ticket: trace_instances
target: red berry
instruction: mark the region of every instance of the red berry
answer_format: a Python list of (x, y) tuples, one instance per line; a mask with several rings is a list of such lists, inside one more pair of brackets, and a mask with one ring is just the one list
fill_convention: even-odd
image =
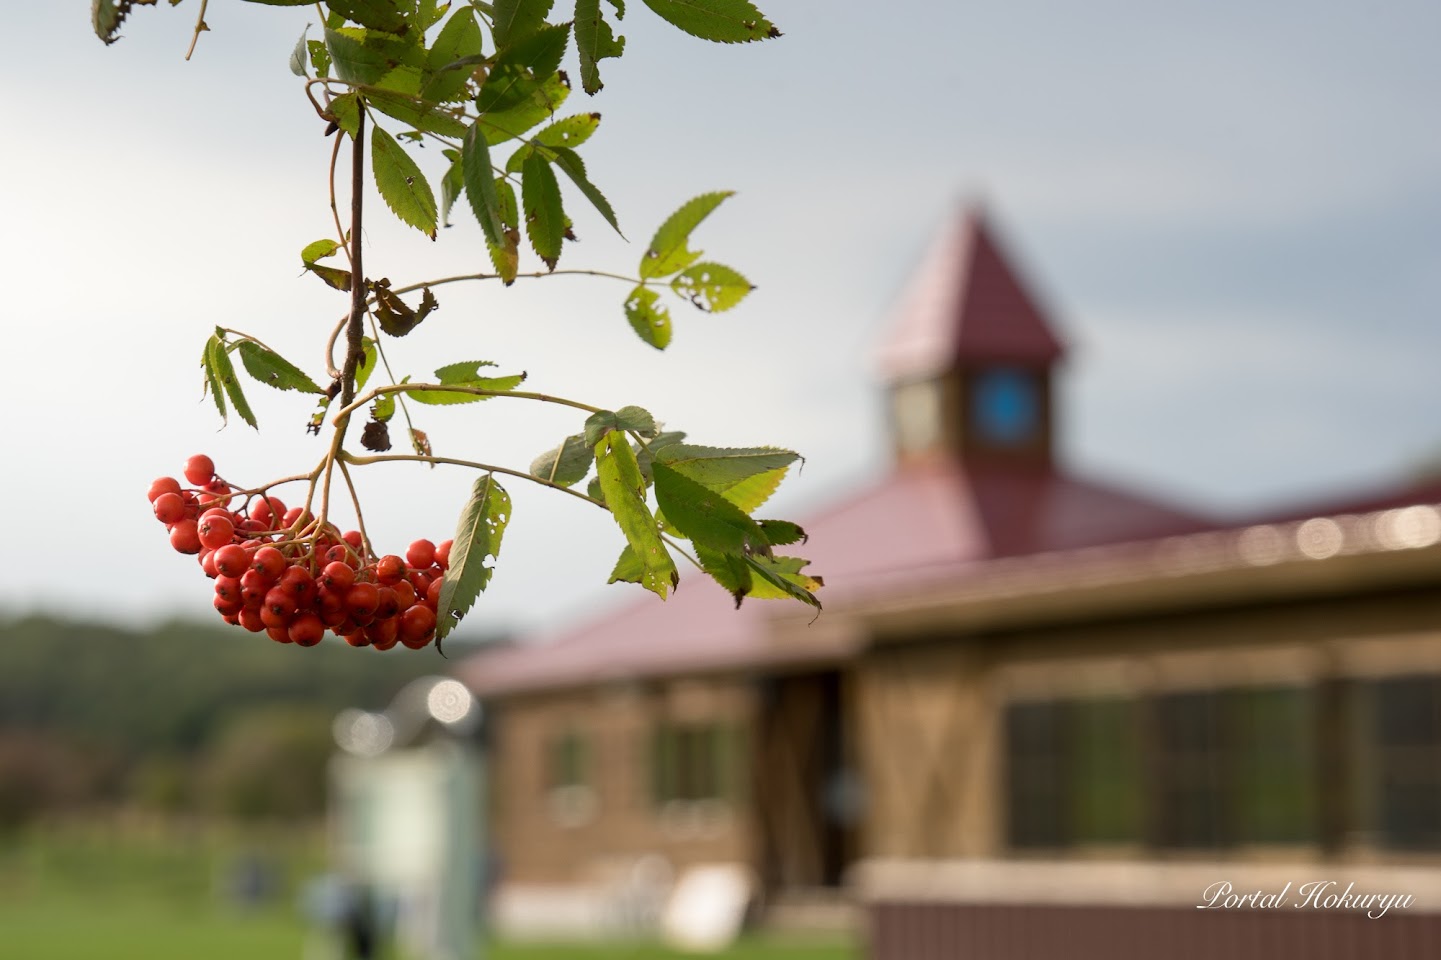
[(391, 619), (396, 616), (400, 609), (398, 599), (393, 588), (386, 586), (381, 586), (378, 591), (378, 598), (375, 614), (376, 621)]
[(316, 614), (307, 612), (296, 616), (289, 626), (289, 637), (297, 646), (308, 647), (318, 644), (324, 635), (325, 627)]
[(296, 601), (298, 606), (307, 606), (315, 598), (317, 587), (315, 579), (304, 568), (297, 566), (290, 566), (285, 569), (278, 583), (279, 588), (290, 594)]
[(375, 648), (383, 651), (390, 649), (395, 646), (399, 639), (398, 622), (396, 618), (390, 618), (376, 620), (365, 628), (365, 634)]
[(351, 615), (359, 622), (365, 622), (374, 617), (379, 601), (379, 590), (375, 584), (364, 582), (360, 582), (352, 585), (346, 593), (346, 606)]
[(161, 477), (152, 482), (148, 492), (149, 501), (153, 503), (159, 496), (165, 493), (171, 493), (180, 494), (181, 486), (178, 481), (171, 477)]
[(276, 626), (267, 626), (266, 632), (269, 637), (276, 642), (289, 644), (293, 642), (289, 636), (288, 626), (283, 625)]
[(214, 565), (219, 575), (229, 577), (240, 578), (250, 565), (250, 555), (241, 545), (229, 543), (214, 550)]
[(405, 562), (399, 556), (391, 555), (386, 555), (377, 562), (375, 567), (377, 580), (382, 584), (391, 585), (400, 581), (406, 575)]
[(183, 554), (198, 554), (202, 547), (198, 536), (196, 521), (189, 519), (182, 519), (172, 526), (170, 532), (170, 543), (175, 550)]
[(214, 551), (202, 549), (198, 557), (201, 566), (203, 571), (208, 578), (215, 579), (219, 575), (214, 565)]
[(321, 585), (340, 594), (344, 594), (352, 585), (355, 581), (355, 570), (346, 563), (339, 560), (333, 560), (324, 567), (320, 579)]
[(222, 512), (201, 517), (198, 527), (198, 533), (201, 544), (209, 549), (217, 549), (230, 543), (234, 536), (234, 526), (228, 515)]
[(243, 604), (243, 590), (241, 580), (237, 578), (221, 576), (216, 579), (215, 586), (215, 595), (235, 604)]
[(399, 618), (399, 634), (400, 642), (410, 649), (420, 649), (428, 644), (433, 637), (436, 626), (436, 615), (425, 605), (415, 605), (404, 611)]
[(203, 506), (223, 506), (229, 502), (231, 490), (230, 486), (223, 481), (216, 479), (204, 485), (203, 491), (198, 498)]
[(341, 544), (327, 548), (322, 555), (322, 561), (327, 567), (330, 563), (339, 562), (353, 568), (352, 561), (356, 558), (347, 545)]
[(261, 573), (253, 569), (246, 569), (239, 580), (242, 599), (246, 606), (258, 609), (264, 601), (265, 594), (271, 589), (271, 584)]
[(200, 487), (206, 485), (214, 478), (215, 470), (214, 464), (211, 458), (203, 454), (198, 454), (189, 458), (184, 469), (184, 476), (193, 486)]
[(437, 579), (431, 583), (426, 593), (425, 599), (425, 603), (433, 609), (438, 609), (440, 596), (443, 585), (443, 579)]
[(287, 509), (282, 501), (271, 495), (257, 500), (249, 509), (251, 519), (258, 521), (268, 529), (274, 528), (276, 520), (284, 515)]
[(371, 642), (365, 635), (363, 631), (358, 629), (348, 633), (342, 634), (343, 638), (347, 644), (353, 647), (362, 647), (369, 646)]
[(284, 514), (283, 521), (283, 527), (288, 528), (294, 527), (298, 524), (302, 526), (309, 523), (313, 519), (311, 514), (301, 507), (293, 507)]
[(342, 538), (352, 549), (358, 553), (362, 551), (363, 538), (361, 533), (355, 529), (344, 533)]
[(178, 492), (164, 492), (152, 501), (154, 514), (162, 523), (173, 524), (184, 518), (186, 511), (186, 503)]
[(437, 546), (435, 552), (435, 562), (443, 571), (449, 569), (449, 563), (450, 553), (453, 542), (452, 540), (446, 540)]
[(328, 589), (321, 589), (318, 593), (316, 603), (316, 610), (323, 624), (329, 627), (338, 627), (348, 618), (348, 614), (343, 595)]
[(402, 612), (412, 606), (416, 601), (417, 594), (409, 580), (402, 580), (390, 588), (395, 594), (398, 612)]
[(250, 565), (269, 581), (273, 583), (278, 581), (288, 566), (288, 562), (282, 552), (273, 546), (261, 546), (256, 551)]
[(238, 600), (227, 600), (226, 598), (216, 595), (213, 600), (213, 604), (216, 610), (224, 616), (232, 616), (237, 614), (241, 611), (242, 606)]
[(298, 609), (298, 605), (294, 596), (282, 586), (275, 586), (268, 591), (263, 600), (263, 609), (269, 610), (277, 616), (288, 618), (294, 615)]
[(426, 539), (418, 539), (410, 544), (406, 552), (406, 561), (411, 568), (424, 569), (429, 567), (434, 563), (436, 550), (435, 543)]
[(240, 612), (238, 616), (239, 625), (248, 631), (255, 634), (267, 629), (260, 616), (259, 610), (246, 605)]

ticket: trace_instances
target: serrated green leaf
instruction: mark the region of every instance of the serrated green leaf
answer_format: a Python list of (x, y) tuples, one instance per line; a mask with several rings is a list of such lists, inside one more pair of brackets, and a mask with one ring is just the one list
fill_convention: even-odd
[(678, 573), (661, 537), (658, 526), (645, 501), (645, 486), (627, 439), (623, 433), (612, 431), (606, 433), (594, 446), (599, 486), (606, 503), (631, 548), (642, 565), (641, 585), (664, 599), (678, 583)]
[(371, 418), (378, 422), (384, 423), (389, 421), (394, 415), (396, 408), (396, 394), (385, 394), (377, 398), (371, 409)]
[(782, 467), (775, 470), (763, 472), (728, 485), (720, 492), (747, 513), (751, 513), (765, 503), (774, 493), (786, 475), (788, 468)]
[(598, 128), (602, 116), (598, 113), (591, 113), (574, 115), (558, 120), (536, 132), (532, 139), (541, 145), (554, 148), (559, 147), (575, 148), (582, 144), (592, 136)]
[[(581, 69), (582, 85), (588, 95), (594, 95), (602, 89), (603, 83), (600, 78), (598, 65), (601, 59), (622, 57), (626, 38), (615, 36), (609, 24), (605, 22), (599, 7), (599, 0), (576, 0), (575, 13), (575, 31)], [(618, 17), (623, 16), (623, 6), (618, 6)]]
[(432, 105), (422, 104), (400, 92), (394, 92), (375, 86), (365, 86), (360, 88), (369, 103), (378, 110), (419, 130), (433, 133), (443, 136), (462, 137), (468, 126), (447, 109)]
[[(444, 366), (435, 371), (437, 382), (445, 386), (458, 386), (498, 392), (509, 392), (521, 384), (526, 378), (526, 373), (496, 377), (480, 376), (480, 368), (496, 366), (490, 361), (467, 361)], [(410, 392), (410, 398), (418, 402), (433, 405), (445, 405), (476, 402), (487, 399), (487, 396), (469, 393), (429, 390)]]
[(469, 610), (491, 579), (494, 568), (485, 561), (497, 559), (504, 532), (511, 515), (511, 499), (491, 473), (475, 481), (470, 498), (462, 510), (451, 550), (449, 567), (444, 577), (437, 606), (437, 648)]
[(664, 19), (688, 34), (715, 42), (733, 43), (757, 41), (781, 36), (780, 31), (748, 0), (643, 0), (647, 6)]
[(754, 288), (744, 276), (728, 266), (711, 262), (697, 263), (678, 273), (671, 283), (672, 289), (679, 295), (691, 301), (697, 308), (709, 312), (721, 312), (736, 306)]
[(352, 27), (328, 28), (324, 30), (325, 45), (337, 78), (350, 83), (374, 84), (397, 64), (382, 51), (366, 45), (367, 30)]
[(585, 422), (583, 435), (587, 444), (594, 446), (606, 433), (611, 431), (632, 432), (647, 438), (655, 436), (658, 432), (654, 417), (646, 410), (634, 405), (621, 408), (615, 411), (597, 411), (589, 416)]
[(307, 44), (308, 24), (294, 46), (289, 61), (289, 67), (292, 73), (299, 77), (304, 78), (308, 76), (306, 69), (307, 59)]
[(489, 71), (475, 101), (476, 110), (482, 114), (512, 109), (536, 90), (543, 81), (557, 72), (569, 40), (570, 24), (546, 24), (532, 34), (502, 50)]
[(607, 583), (626, 582), (639, 584), (643, 582), (646, 573), (645, 568), (633, 549), (628, 543), (623, 549), (611, 573)]
[(497, 47), (503, 49), (516, 43), (535, 33), (544, 24), (554, 0), (495, 0), (492, 29)]
[(423, 94), (426, 100), (441, 102), (463, 97), (466, 91), (467, 83), (476, 68), (468, 65), (451, 66), (457, 62), (481, 54), (482, 36), (471, 7), (462, 5), (440, 30), (426, 55), (426, 63), (430, 77), (423, 87)]
[(558, 182), (549, 164), (538, 155), (531, 155), (523, 165), (522, 196), (526, 232), (536, 253), (549, 269), (553, 270), (560, 255), (565, 222)]
[(654, 485), (658, 507), (663, 511), (668, 524), (698, 546), (728, 554), (739, 555), (757, 554), (767, 557), (770, 553), (770, 545), (760, 527), (746, 514), (723, 496), (657, 461), (653, 466)]
[(472, 209), (480, 223), (487, 243), (499, 247), (505, 245), (505, 234), (498, 215), (499, 201), (497, 197), (487, 142), (477, 121), (467, 132), (462, 147), (462, 171), (466, 190)]
[(808, 575), (802, 572), (810, 561), (800, 558), (779, 556), (770, 558), (749, 555), (742, 558), (752, 574), (752, 588), (748, 596), (759, 599), (797, 599), (820, 611), (822, 605), (814, 593), (825, 585), (822, 578)]
[(520, 234), (518, 227), (519, 219), (518, 206), (514, 189), (504, 177), (497, 177), (494, 183), (499, 206), (499, 215), (504, 231), (504, 243), (499, 246), (487, 243), (487, 249), (496, 271), (506, 286), (512, 285), (518, 272)]
[(593, 458), (592, 447), (586, 443), (582, 433), (566, 437), (562, 444), (536, 457), (530, 466), (531, 475), (569, 488), (585, 478), (589, 471)]
[(708, 549), (702, 546), (693, 544), (695, 556), (704, 572), (730, 593), (735, 601), (735, 606), (739, 608), (744, 597), (750, 594), (753, 584), (753, 580), (750, 570), (743, 557)]
[(588, 484), (586, 494), (592, 499), (604, 505), (604, 492), (601, 487), (598, 477), (592, 477)]
[(243, 393), (225, 344), (220, 338), (212, 338), (209, 350), (210, 362), (215, 378), (224, 389), (230, 405), (250, 427), (258, 429), (254, 415)]
[(427, 31), (447, 13), (451, 6), (450, 0), (443, 2), (437, 2), (437, 0), (416, 0), (415, 5), (415, 19), (422, 31)]
[(323, 394), (323, 390), (306, 374), (292, 363), (273, 351), (253, 341), (241, 341), (237, 349), (244, 367), (251, 377), (260, 382), (279, 390), (296, 390), (304, 393)]
[(523, 136), (536, 125), (553, 116), (569, 95), (570, 87), (563, 72), (557, 72), (541, 82), (514, 106), (506, 110), (489, 112), (479, 119), (487, 142), (494, 145)]
[(448, 148), (442, 152), (451, 162), (442, 178), (441, 185), (440, 215), (442, 226), (449, 226), (449, 214), (456, 199), (464, 192), (464, 184), (459, 151)]
[(545, 148), (554, 155), (550, 160), (569, 177), (618, 234), (625, 238), (619, 227), (613, 210), (604, 195), (588, 180), (584, 164), (578, 154), (567, 148)]
[(655, 291), (644, 286), (637, 286), (631, 291), (624, 304), (626, 316), (635, 332), (646, 342), (658, 349), (665, 350), (672, 338), (672, 324), (668, 308)]
[(795, 452), (775, 447), (723, 448), (677, 443), (655, 451), (656, 459), (690, 478), (718, 492), (724, 492), (737, 483), (764, 473), (785, 468), (800, 458)]
[(808, 540), (808, 536), (800, 526), (792, 522), (776, 520), (758, 520), (757, 522), (769, 543), (773, 546), (779, 546), (797, 543), (803, 543)]
[(338, 127), (353, 139), (359, 130), (361, 108), (358, 96), (354, 91), (337, 97), (330, 102), (328, 109), (329, 114), (334, 117)]
[(687, 433), (680, 431), (666, 431), (660, 433), (648, 440), (645, 445), (638, 444), (633, 445), (633, 451), (636, 456), (638, 466), (647, 485), (651, 484), (653, 476), (652, 468), (654, 452), (665, 446), (683, 441)]
[(404, 33), (409, 26), (397, 0), (327, 0), (330, 9), (350, 20), (363, 26), (396, 34)]
[(206, 381), (206, 388), (212, 399), (223, 422), (228, 423), (228, 415), (223, 388), (212, 360), (212, 347), (220, 340), (216, 334), (206, 341), (202, 355), (202, 365)]
[(657, 230), (639, 265), (640, 276), (644, 279), (666, 276), (691, 265), (702, 253), (688, 249), (688, 239), (696, 227), (725, 200), (733, 195), (733, 191), (719, 191), (700, 195), (689, 200), (668, 217)]
[(303, 263), (308, 265), (326, 257), (333, 255), (341, 249), (341, 244), (337, 241), (328, 238), (311, 242), (302, 249), (301, 256)]
[(352, 282), (352, 275), (350, 271), (315, 263), (303, 263), (304, 269), (316, 275), (328, 285), (337, 290), (350, 291)]
[(434, 194), (420, 169), (392, 137), (378, 126), (372, 130), (371, 139), (372, 168), (378, 190), (387, 205), (398, 218), (434, 239), (437, 227), (437, 208)]
[(355, 382), (355, 390), (357, 394), (362, 391), (375, 369), (378, 356), (378, 351), (375, 343), (370, 337), (362, 337), (362, 354), (358, 361)]

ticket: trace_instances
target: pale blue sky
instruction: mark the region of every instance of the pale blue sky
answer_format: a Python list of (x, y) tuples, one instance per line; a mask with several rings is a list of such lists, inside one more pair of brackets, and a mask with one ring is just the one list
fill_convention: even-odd
[[(658, 220), (690, 195), (715, 188), (739, 190), (696, 237), (711, 256), (742, 268), (760, 287), (739, 311), (713, 317), (676, 309), (676, 343), (662, 355), (635, 340), (619, 311), (624, 286), (574, 278), (448, 292), (436, 317), (392, 353), (399, 368), (421, 374), (450, 359), (489, 359), (531, 371), (531, 385), (608, 405), (641, 404), (704, 442), (790, 444), (810, 458), (803, 475), (784, 488), (775, 510), (799, 517), (883, 468), (885, 443), (869, 358), (889, 304), (923, 247), (960, 198), (982, 196), (1074, 349), (1062, 387), (1065, 451), (1074, 464), (1216, 510), (1238, 512), (1392, 479), (1440, 446), (1441, 132), (1433, 117), (1441, 82), (1441, 9), (1434, 4), (1274, 3), (765, 3), (786, 37), (760, 46), (716, 47), (675, 33), (635, 1), (622, 27), (631, 44), (593, 105), (577, 92), (566, 110), (599, 109), (605, 120), (583, 154), (633, 243), (621, 244), (577, 199), (571, 205), (582, 243), (567, 253), (567, 265), (629, 269)], [(198, 350), (213, 323), (246, 329), (315, 369), (316, 343), (344, 303), (295, 269), (299, 246), (326, 233), (325, 141), (284, 60), (311, 12), (215, 0), (194, 62), (182, 62), (196, 2), (139, 11), (111, 49), (94, 39), (84, 2), (27, 4), (7, 14), (12, 45), (0, 66), (7, 145), (0, 153), (0, 270), (7, 279), (4, 355), (15, 408), (1, 483), (23, 555), (3, 564), (2, 607), (209, 616), (208, 590), (190, 560), (170, 553), (142, 498), (147, 483), (200, 449), (245, 482), (309, 467), (321, 450), (301, 429), (309, 404), (252, 388), (264, 434), (235, 425), (220, 434), (199, 396)], [(516, 515), (492, 590), (473, 618), (499, 624), (555, 622), (626, 588), (602, 585), (620, 543), (603, 514), (515, 482)], [(367, 478), (373, 533), (396, 549), (417, 535), (445, 538), (470, 478), (399, 470)], [(579, 424), (546, 410), (507, 426), (498, 403), (473, 418), (424, 411), (438, 449), (519, 465)], [(368, 265), (398, 279), (484, 268), (477, 228), (461, 224), (432, 245), (417, 234), (372, 219)], [(67, 571), (97, 523), (126, 550), (124, 566), (77, 592)]]

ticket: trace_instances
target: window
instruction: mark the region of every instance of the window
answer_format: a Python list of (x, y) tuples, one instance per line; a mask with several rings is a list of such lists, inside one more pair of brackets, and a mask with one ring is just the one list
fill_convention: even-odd
[(592, 782), (591, 756), (587, 739), (575, 730), (568, 730), (550, 739), (547, 745), (545, 778), (546, 782), (547, 803), (552, 817), (558, 824), (567, 827), (579, 827), (591, 822), (598, 812), (598, 796)]
[(717, 724), (694, 724), (662, 723), (655, 728), (652, 737), (652, 798), (657, 805), (680, 801), (732, 799), (736, 791), (735, 772), (737, 767), (736, 732), (730, 728)]
[(586, 742), (578, 732), (570, 730), (554, 738), (550, 744), (547, 775), (549, 789), (589, 785), (589, 774)]
[(1222, 771), (1223, 731), (1220, 692), (1208, 691), (1164, 695), (1156, 699), (1156, 758), (1159, 843), (1168, 847), (1211, 847), (1220, 845), (1223, 839), (1222, 812), (1224, 793)]
[(1391, 848), (1411, 850), (1441, 848), (1441, 676), (1414, 676), (1383, 679), (1371, 684), (1375, 762), (1375, 823), (1382, 844)]
[(1026, 371), (1014, 368), (1003, 367), (984, 371), (975, 379), (972, 389), (972, 422), (981, 439), (995, 446), (1022, 446), (1032, 441), (1040, 425), (1041, 409), (1035, 377)]
[(1312, 842), (1318, 838), (1319, 811), (1316, 804), (1319, 779), (1317, 695), (1309, 689), (1292, 687), (1270, 687), (1235, 691), (1231, 705), (1234, 746), (1235, 833), (1238, 841), (1253, 844), (1280, 844)]

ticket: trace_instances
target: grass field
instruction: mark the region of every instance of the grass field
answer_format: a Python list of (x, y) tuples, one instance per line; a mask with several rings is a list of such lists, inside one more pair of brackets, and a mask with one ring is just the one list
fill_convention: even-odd
[[(0, 841), (0, 960), (335, 960), (323, 936), (305, 923), (298, 906), (300, 885), (323, 867), (317, 840), (307, 836), (241, 837), (211, 833), (151, 835), (108, 829), (96, 831), (63, 831)], [(669, 960), (683, 956), (651, 944), (496, 944), (484, 948), (485, 960)], [(264, 907), (248, 910), (226, 906), (221, 895), (226, 869), (240, 852), (264, 855), (276, 866), (276, 894)], [(715, 958), (722, 960), (856, 960), (858, 953), (847, 944), (751, 938)]]

